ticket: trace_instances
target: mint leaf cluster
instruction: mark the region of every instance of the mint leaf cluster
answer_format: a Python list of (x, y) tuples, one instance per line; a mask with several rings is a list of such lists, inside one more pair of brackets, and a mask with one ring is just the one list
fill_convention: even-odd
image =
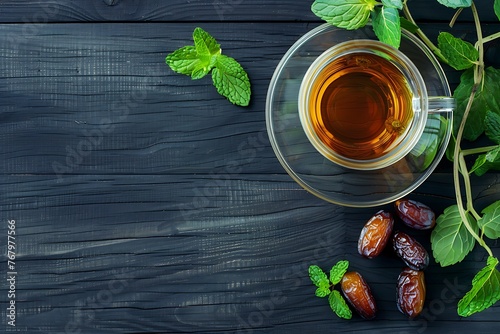
[(186, 46), (176, 50), (168, 55), (165, 60), (167, 65), (174, 71), (178, 73), (190, 76), (193, 80), (200, 79), (204, 77), (211, 72), (213, 84), (219, 93), (228, 99), (231, 103), (242, 106), (248, 106), (250, 101), (251, 91), (251, 87), (248, 75), (240, 64), (235, 59), (222, 54), (220, 44), (208, 33), (201, 28), (197, 27), (193, 33), (193, 37), (194, 45)]
[(379, 40), (396, 48), (399, 48), (401, 37), (401, 21), (399, 12), (403, 7), (403, 0), (383, 0), (379, 2), (375, 0), (315, 0), (311, 7), (312, 12), (317, 16), (329, 23), (337, 27), (352, 30), (360, 28), (366, 25), (370, 19), (375, 33)]
[(317, 265), (311, 265), (308, 270), (309, 276), (312, 282), (317, 288), (315, 292), (316, 296), (321, 298), (328, 297), (328, 300), (330, 307), (335, 314), (341, 318), (346, 319), (352, 319), (352, 313), (343, 296), (338, 290), (334, 289), (336, 285), (340, 283), (344, 275), (347, 271), (349, 264), (348, 260), (343, 260), (336, 263), (331, 269), (328, 277), (326, 273)]

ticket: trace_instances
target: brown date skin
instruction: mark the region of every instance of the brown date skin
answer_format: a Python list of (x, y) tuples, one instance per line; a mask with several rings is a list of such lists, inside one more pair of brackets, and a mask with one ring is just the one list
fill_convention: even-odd
[(358, 251), (360, 255), (370, 259), (379, 255), (385, 247), (393, 231), (394, 221), (392, 214), (388, 212), (381, 210), (368, 220), (368, 221), (364, 226), (360, 234), (358, 241)]
[(397, 214), (402, 221), (408, 226), (415, 229), (421, 230), (425, 230), (432, 229), (435, 225), (435, 214), (429, 207), (424, 204), (417, 201), (406, 199), (397, 200), (394, 205)]
[(425, 301), (426, 293), (426, 289), (424, 275), (424, 271), (417, 271), (410, 268), (405, 268), (398, 277), (397, 288), (397, 306), (399, 311), (411, 318), (414, 318), (422, 312)]
[(373, 319), (375, 316), (377, 311), (375, 301), (368, 285), (361, 275), (357, 272), (346, 272), (341, 281), (341, 289), (346, 299), (361, 317), (365, 319)]
[(417, 241), (414, 238), (403, 232), (398, 232), (394, 234), (393, 241), (393, 248), (397, 255), (404, 261), (406, 265), (412, 269), (417, 270), (423, 270), (428, 266), (429, 262), (429, 256), (427, 250)]

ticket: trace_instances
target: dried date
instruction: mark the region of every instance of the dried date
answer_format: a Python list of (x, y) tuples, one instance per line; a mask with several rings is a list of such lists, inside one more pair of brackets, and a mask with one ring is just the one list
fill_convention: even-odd
[(361, 275), (357, 272), (346, 272), (341, 281), (341, 289), (345, 297), (349, 303), (363, 319), (374, 319), (377, 310), (374, 298), (368, 285)]
[(391, 213), (381, 210), (368, 220), (368, 221), (364, 226), (360, 234), (358, 241), (358, 250), (359, 254), (367, 258), (372, 258), (379, 255), (385, 247), (393, 231), (394, 220)]
[(425, 301), (426, 293), (425, 280), (423, 271), (417, 271), (410, 268), (405, 268), (398, 277), (397, 288), (397, 306), (400, 311), (401, 312), (411, 318), (418, 316), (422, 312)]
[(397, 214), (402, 221), (408, 226), (415, 229), (421, 230), (425, 230), (430, 229), (434, 227), (436, 222), (435, 219), (435, 214), (427, 205), (413, 200), (405, 199), (395, 201), (395, 209)]
[(394, 234), (393, 241), (393, 248), (397, 255), (404, 261), (406, 265), (412, 269), (417, 270), (423, 270), (428, 266), (429, 262), (429, 256), (427, 250), (415, 239), (407, 234), (403, 232), (398, 232)]

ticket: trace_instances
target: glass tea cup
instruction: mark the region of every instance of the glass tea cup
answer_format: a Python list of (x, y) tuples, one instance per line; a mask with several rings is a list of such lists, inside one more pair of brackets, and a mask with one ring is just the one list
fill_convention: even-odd
[(406, 55), (394, 48), (377, 40), (359, 39), (340, 43), (326, 50), (312, 63), (305, 74), (299, 89), (298, 110), (303, 130), (313, 147), (326, 158), (336, 164), (352, 170), (375, 170), (392, 166), (411, 152), (419, 141), (426, 125), (429, 114), (451, 113), (455, 105), (455, 101), (452, 97), (442, 96), (428, 96), (424, 80), (418, 69)]
[[(299, 102), (303, 103), (307, 96), (300, 92), (301, 87), (305, 85), (306, 72), (319, 66), (312, 64), (323, 54), (333, 47), (337, 48), (347, 41), (363, 42), (356, 47), (365, 50), (368, 44), (362, 40), (379, 41), (370, 25), (354, 30), (338, 29), (327, 22), (302, 35), (285, 53), (275, 69), (269, 85), (266, 101), (266, 125), (271, 145), (278, 161), (291, 178), (306, 191), (326, 201), (339, 205), (353, 207), (372, 207), (390, 203), (407, 195), (421, 185), (435, 170), (444, 156), (452, 132), (454, 100), (450, 99), (434, 98), (440, 96), (448, 97), (452, 95), (445, 72), (431, 50), (416, 36), (403, 28), (399, 50), (417, 67), (423, 80), (419, 80), (419, 91), (424, 92), (416, 96), (420, 115), (427, 113), (427, 121), (417, 143), (407, 143), (405, 148), (410, 152), (398, 160), (393, 158), (393, 164), (382, 163), (382, 156), (364, 160), (352, 155), (347, 159), (343, 159), (345, 166), (335, 162), (333, 157), (328, 158), (318, 150), (304, 130), (305, 121), (299, 116)], [(392, 122), (388, 122), (392, 127), (404, 133), (408, 127), (404, 127)], [(425, 82), (427, 99), (425, 97), (425, 91), (421, 82)], [(419, 73), (413, 69), (410, 73)], [(424, 123), (424, 117), (419, 122)]]

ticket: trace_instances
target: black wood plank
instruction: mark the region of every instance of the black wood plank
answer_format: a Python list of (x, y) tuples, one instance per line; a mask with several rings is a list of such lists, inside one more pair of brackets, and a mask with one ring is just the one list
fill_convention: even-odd
[[(197, 0), (193, 1), (173, 0), (87, 0), (83, 1), (61, 0), (42, 1), (36, 0), (1, 0), (0, 5), (0, 22), (32, 23), (27, 29), (36, 29), (39, 24), (51, 22), (87, 22), (120, 21), (197, 22), (249, 21), (253, 22), (264, 21), (310, 21), (319, 22), (310, 9), (313, 0), (290, 1), (286, 0), (267, 1), (263, 0)], [(449, 22), (455, 10), (442, 6), (435, 0), (427, 0), (423, 1), (409, 0), (409, 7), (415, 19), (419, 20), (439, 22)], [(493, 10), (493, 1), (475, 1), (483, 22), (499, 22)], [(472, 21), (470, 10), (466, 10), (460, 17), (463, 21)]]
[[(395, 304), (394, 285), (403, 263), (388, 252), (373, 260), (362, 259), (356, 252), (356, 242), (362, 225), (374, 213), (374, 209), (348, 209), (325, 203), (302, 190), (285, 175), (243, 175), (231, 177), (216, 189), (209, 185), (213, 181), (205, 176), (162, 175), (158, 176), (73, 176), (64, 184), (56, 184), (50, 177), (28, 176), (11, 176), (0, 184), (5, 195), (0, 208), (3, 219), (16, 220), (18, 311), (17, 329), (31, 333), (69, 333), (79, 330), (83, 333), (210, 333), (231, 332), (272, 333), (322, 332), (333, 326), (339, 332), (386, 331), (392, 327), (403, 333), (422, 329), (431, 333), (466, 325), (468, 329), (491, 333), (498, 331), (497, 307), (468, 319), (460, 319), (456, 314), (456, 303), (466, 290), (473, 275), (485, 261), (485, 253), (478, 249), (458, 265), (442, 269), (432, 261), (427, 271), (428, 296), (425, 316), (411, 321), (397, 311)], [(333, 316), (325, 300), (314, 297), (314, 289), (307, 276), (307, 266), (315, 263), (326, 269), (339, 259), (349, 259), (352, 269), (360, 271), (371, 285), (380, 310), (376, 321), (354, 320), (347, 322)], [(435, 174), (412, 196), (417, 200), (434, 204), (437, 213), (452, 202), (451, 175)], [(478, 205), (498, 199), (499, 179), (490, 177), (478, 179), (476, 197)], [(412, 233), (429, 249), (428, 232)], [(493, 251), (498, 253), (498, 244), (493, 244)], [(7, 232), (3, 223), (0, 232)]]

